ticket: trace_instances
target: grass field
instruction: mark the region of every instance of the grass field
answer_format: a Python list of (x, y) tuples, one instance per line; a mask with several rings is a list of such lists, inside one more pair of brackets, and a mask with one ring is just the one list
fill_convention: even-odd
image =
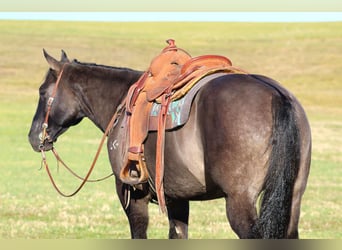
[[(251, 72), (267, 75), (279, 81), (296, 95), (305, 108), (312, 128), (313, 140), (313, 150), (311, 172), (307, 189), (303, 199), (300, 226), (301, 238), (342, 238), (342, 73), (342, 23), (266, 23), (101, 23), (0, 21), (0, 137), (1, 141), (0, 160), (0, 238), (130, 238), (128, 223), (114, 191), (114, 183), (112, 179), (100, 183), (88, 184), (75, 198), (62, 198), (53, 189), (44, 170), (40, 172), (40, 155), (33, 152), (27, 140), (27, 136), (38, 98), (38, 89), (48, 67), (42, 54), (43, 47), (53, 56), (59, 57), (61, 48), (71, 57), (83, 61), (118, 66), (124, 66), (144, 70), (152, 59), (165, 45), (165, 39), (174, 38), (179, 46), (187, 50), (194, 56), (204, 54), (219, 54), (228, 56), (234, 64)], [(86, 120), (62, 136), (56, 145), (65, 161), (81, 174), (86, 172), (94, 154), (101, 135), (94, 125)], [(223, 199), (206, 202), (191, 202), (189, 238), (236, 238), (226, 220)], [(150, 205), (150, 224), (148, 234), (149, 238), (167, 238), (168, 222), (165, 216), (159, 213), (157, 205)], [(79, 183), (61, 169), (54, 172), (57, 180), (65, 191), (72, 191)], [(109, 174), (110, 168), (105, 150), (95, 169), (94, 178)]]

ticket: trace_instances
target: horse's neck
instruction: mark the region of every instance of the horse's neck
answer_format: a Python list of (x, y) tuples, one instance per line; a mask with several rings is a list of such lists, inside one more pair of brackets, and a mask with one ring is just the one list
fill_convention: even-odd
[(119, 105), (125, 97), (130, 86), (139, 78), (141, 74), (140, 72), (127, 69), (114, 68), (112, 69), (102, 69), (104, 74), (92, 74), (88, 75), (88, 78), (80, 97), (82, 101), (83, 111), (88, 118), (98, 127), (103, 131), (105, 130), (116, 110)]

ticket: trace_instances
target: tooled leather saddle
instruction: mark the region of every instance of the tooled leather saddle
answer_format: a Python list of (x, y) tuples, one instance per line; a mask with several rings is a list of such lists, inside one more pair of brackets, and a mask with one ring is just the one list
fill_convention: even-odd
[[(169, 116), (168, 111), (171, 102), (175, 101), (183, 97), (202, 79), (207, 76), (218, 72), (222, 73), (247, 73), (242, 70), (234, 67), (228, 58), (217, 55), (207, 55), (195, 57), (191, 57), (186, 51), (176, 46), (174, 40), (168, 39), (168, 44), (157, 57), (153, 59), (149, 67), (135, 84), (132, 85), (128, 92), (126, 99), (126, 108), (127, 122), (126, 126), (128, 134), (128, 150), (120, 174), (120, 179), (125, 183), (133, 185), (146, 182), (149, 176), (144, 156), (144, 142), (150, 130), (157, 130), (156, 159), (156, 169), (155, 184), (158, 201), (161, 211), (165, 212), (166, 208), (163, 187), (165, 130), (172, 127), (168, 121)], [(150, 117), (152, 107), (158, 105), (157, 114), (154, 118)]]

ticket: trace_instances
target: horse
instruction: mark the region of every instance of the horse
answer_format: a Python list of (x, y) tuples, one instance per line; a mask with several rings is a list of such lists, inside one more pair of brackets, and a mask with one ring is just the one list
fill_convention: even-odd
[[(301, 202), (308, 179), (311, 157), (311, 135), (309, 123), (304, 110), (296, 97), (274, 80), (266, 76), (254, 74), (227, 74), (210, 80), (200, 89), (192, 102), (188, 121), (181, 127), (165, 132), (165, 167), (163, 180), (169, 226), (169, 238), (188, 238), (189, 202), (225, 198), (226, 215), (232, 229), (239, 238), (299, 238), (298, 228)], [(103, 133), (116, 110), (125, 97), (131, 85), (137, 81), (144, 72), (127, 68), (101, 65), (70, 60), (63, 50), (60, 61), (43, 51), (49, 66), (45, 79), (39, 89), (40, 97), (28, 136), (29, 141), (34, 151), (50, 151), (57, 140), (69, 127), (77, 125), (85, 117), (89, 118)], [(156, 132), (150, 132), (144, 144), (146, 163), (150, 177), (149, 181), (132, 187), (122, 182), (119, 177), (124, 149), (121, 142), (124, 138), (125, 115), (120, 115), (107, 135), (107, 149), (116, 185), (116, 192), (129, 222), (131, 238), (147, 238), (148, 216), (148, 205), (157, 201), (153, 179), (155, 175)], [(60, 79), (48, 117), (49, 123), (46, 129), (49, 136), (41, 143), (42, 125), (47, 112), (49, 100), (55, 87), (59, 75)]]

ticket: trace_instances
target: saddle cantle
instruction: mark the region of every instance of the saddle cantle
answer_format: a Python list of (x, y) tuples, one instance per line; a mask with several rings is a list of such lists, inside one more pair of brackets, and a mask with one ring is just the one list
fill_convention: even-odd
[[(182, 49), (176, 47), (174, 39), (167, 40), (168, 46), (164, 48), (160, 54), (153, 59), (149, 67), (135, 84), (132, 85), (127, 94), (126, 108), (127, 122), (126, 127), (128, 134), (128, 150), (121, 170), (120, 177), (123, 182), (132, 185), (148, 181), (149, 176), (144, 156), (144, 142), (148, 135), (148, 131), (157, 130), (156, 161), (156, 172), (155, 181), (157, 197), (161, 209), (164, 213), (166, 210), (163, 187), (164, 157), (165, 130), (178, 126), (174, 123), (170, 122), (170, 115), (176, 115), (169, 111), (169, 106), (179, 105), (185, 109), (179, 108), (177, 110), (183, 110), (183, 115), (182, 120), (184, 124), (190, 111), (191, 101), (201, 86), (206, 83), (205, 78), (209, 77), (213, 78), (215, 73), (223, 74), (232, 73), (246, 73), (243, 70), (233, 67), (231, 61), (226, 57), (215, 55), (206, 55), (192, 58), (187, 52)], [(183, 98), (188, 92), (192, 93), (187, 98)], [(198, 82), (202, 83), (197, 86)]]

